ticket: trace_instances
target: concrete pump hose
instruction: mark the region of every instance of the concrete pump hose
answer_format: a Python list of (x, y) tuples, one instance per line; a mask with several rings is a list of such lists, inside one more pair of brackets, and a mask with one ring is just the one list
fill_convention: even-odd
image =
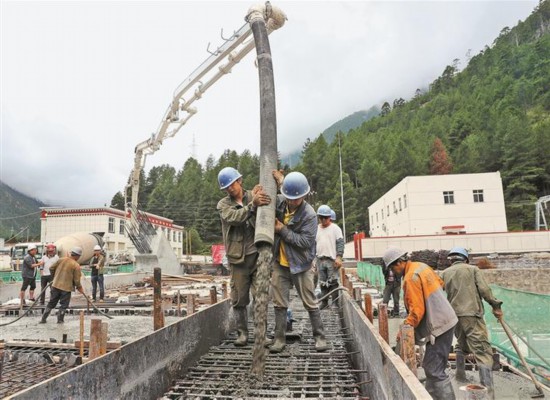
[(262, 20), (265, 22), (267, 30), (271, 32), (278, 29), (282, 27), (287, 19), (286, 14), (282, 10), (277, 7), (271, 5), (269, 1), (264, 4), (258, 4), (250, 8), (246, 17), (245, 20), (251, 24), (256, 20)]

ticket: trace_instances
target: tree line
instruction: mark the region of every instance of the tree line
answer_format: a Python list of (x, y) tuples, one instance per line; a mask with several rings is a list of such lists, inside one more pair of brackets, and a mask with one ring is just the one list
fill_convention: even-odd
[[(293, 169), (304, 173), (310, 181), (311, 191), (308, 200), (314, 207), (327, 203), (335, 210), (341, 223), (340, 162), (342, 167), (342, 189), (345, 202), (345, 219), (348, 236), (356, 231), (369, 231), (368, 207), (382, 195), (406, 176), (455, 173), (475, 173), (501, 171), (509, 230), (534, 230), (535, 201), (541, 196), (550, 194), (550, 30), (550, 1), (540, 3), (529, 17), (512, 29), (505, 27), (492, 44), (473, 57), (467, 54), (465, 68), (460, 71), (460, 59), (453, 60), (427, 90), (417, 90), (408, 101), (402, 98), (384, 103), (378, 116), (347, 132), (339, 132), (330, 142), (322, 135), (303, 144), (300, 163)], [(211, 156), (203, 166), (191, 157), (179, 171), (168, 165), (153, 168), (142, 176), (140, 191), (140, 207), (144, 210), (170, 218), (192, 231), (199, 247), (221, 241), (219, 217), (215, 209), (218, 201), (224, 194), (217, 186), (217, 172), (225, 166), (235, 167), (243, 174), (245, 187), (252, 188), (259, 180), (259, 157), (247, 151), (240, 153), (228, 149), (217, 161)], [(113, 198), (112, 206), (123, 208), (123, 194), (118, 192)]]

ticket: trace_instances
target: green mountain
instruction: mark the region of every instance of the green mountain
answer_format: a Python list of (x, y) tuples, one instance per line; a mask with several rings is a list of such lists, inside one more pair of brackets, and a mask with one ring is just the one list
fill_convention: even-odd
[[(379, 115), (381, 110), (378, 106), (373, 106), (367, 110), (363, 110), (355, 112), (336, 122), (322, 132), (321, 134), (329, 143), (332, 142), (338, 132), (346, 133), (362, 125), (366, 121)], [(302, 149), (291, 152), (281, 157), (281, 163), (291, 166), (295, 166), (301, 162), (302, 153)]]
[(11, 238), (15, 236), (17, 241), (25, 241), (28, 239), (39, 239), (40, 235), (40, 207), (47, 206), (40, 201), (25, 195), (21, 193), (0, 181), (0, 237), (7, 239)]
[[(510, 230), (534, 230), (534, 202), (543, 195), (550, 195), (550, 0), (540, 3), (531, 15), (512, 29), (505, 27), (493, 43), (471, 58), (461, 63), (467, 66), (459, 72), (457, 60), (452, 61), (425, 91), (418, 90), (413, 98), (389, 100), (382, 105), (379, 115), (365, 121), (359, 118), (333, 125), (314, 140), (307, 140), (300, 154), (300, 163), (285, 163), (304, 174), (310, 179), (311, 191), (308, 201), (315, 207), (329, 203), (335, 210), (340, 223), (342, 214), (340, 188), (339, 146), (333, 135), (343, 132), (340, 138), (342, 157), (342, 184), (345, 202), (346, 233), (369, 230), (368, 206), (406, 176), (453, 173), (501, 172), (503, 184), (508, 224)], [(220, 218), (215, 211), (217, 202), (225, 194), (218, 189), (217, 172), (227, 166), (236, 167), (243, 175), (245, 188), (251, 189), (259, 180), (259, 157), (246, 151), (240, 154), (227, 149), (219, 159), (210, 158), (203, 166), (190, 157), (179, 172), (168, 165), (153, 168), (143, 179), (140, 201), (142, 209), (174, 219), (176, 223), (196, 231), (205, 243), (220, 242)], [(120, 203), (121, 193), (112, 200)]]
[[(508, 226), (512, 230), (534, 230), (534, 202), (541, 196), (550, 194), (550, 42), (550, 2), (546, 0), (540, 4), (528, 18), (512, 29), (505, 26), (492, 44), (470, 59), (462, 72), (457, 69), (458, 60), (447, 66), (425, 93), (418, 92), (409, 102), (402, 99), (383, 103), (380, 116), (367, 121), (358, 128), (349, 132), (342, 140), (342, 152), (346, 206), (346, 221), (353, 230), (368, 230), (367, 207), (406, 176), (451, 173), (472, 173), (500, 171), (503, 182)], [(312, 178), (312, 189), (321, 201), (331, 204), (340, 204), (339, 194), (337, 147), (321, 136), (306, 145), (300, 170)]]

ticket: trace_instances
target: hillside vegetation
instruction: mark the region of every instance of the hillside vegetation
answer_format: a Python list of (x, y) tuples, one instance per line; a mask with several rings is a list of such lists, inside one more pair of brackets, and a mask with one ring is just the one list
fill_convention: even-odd
[[(550, 20), (550, 4), (548, 0), (541, 3), (532, 15), (512, 29), (505, 27), (493, 44), (468, 60), (453, 60), (423, 94), (419, 89), (408, 102), (402, 98), (388, 101), (382, 105), (380, 115), (347, 132), (341, 128), (340, 141), (322, 134), (304, 144), (300, 164), (294, 169), (304, 172), (311, 181), (312, 192), (308, 200), (315, 206), (325, 203), (335, 209), (341, 223), (341, 210), (338, 141), (341, 147), (347, 234), (360, 230), (369, 231), (367, 207), (406, 176), (451, 173), (471, 173), (500, 171), (503, 181), (509, 229), (534, 229), (534, 203), (539, 196), (550, 194)], [(145, 210), (171, 218), (187, 228), (193, 228), (205, 242), (220, 241), (219, 218), (215, 209), (217, 201), (224, 195), (217, 187), (217, 171), (226, 166), (236, 167), (243, 175), (246, 188), (252, 188), (259, 178), (259, 156), (245, 152), (241, 154), (227, 150), (217, 162), (212, 158), (203, 166), (193, 159), (188, 159), (180, 172), (167, 165), (154, 168), (143, 179), (140, 202)], [(122, 194), (118, 193), (113, 199), (113, 206), (122, 207)], [(467, 64), (461, 72), (460, 64)]]
[(40, 239), (40, 208), (46, 205), (37, 200), (27, 196), (17, 191), (0, 181), (0, 238), (9, 239), (15, 236), (15, 241), (26, 241), (28, 237), (29, 239)]

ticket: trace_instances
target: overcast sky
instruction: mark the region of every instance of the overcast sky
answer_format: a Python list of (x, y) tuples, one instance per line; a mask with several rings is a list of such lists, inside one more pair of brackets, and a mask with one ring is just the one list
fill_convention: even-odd
[[(108, 205), (113, 195), (124, 188), (133, 164), (135, 146), (156, 131), (177, 87), (209, 56), (205, 48), (222, 45), (220, 30), (227, 36), (242, 26), (248, 9), (255, 1), (199, 2), (177, 1), (1, 1), (1, 60), (0, 83), (1, 89), (0, 180), (16, 189), (51, 205), (79, 207)], [(279, 152), (285, 153), (301, 148), (307, 137), (314, 138), (334, 122), (354, 112), (401, 97), (409, 99), (417, 88), (425, 88), (457, 57), (464, 68), (468, 49), (473, 56), (495, 39), (504, 26), (513, 27), (532, 12), (538, 1), (416, 1), (308, 2), (271, 1), (287, 14), (288, 20), (284, 27), (270, 35), (275, 78)], [(203, 165), (209, 154), (218, 159), (225, 149), (260, 153), (258, 72), (254, 65), (254, 50), (194, 104), (199, 111), (173, 138), (167, 139), (158, 151), (147, 158), (146, 169), (167, 163), (179, 170), (190, 156), (195, 156)]]

